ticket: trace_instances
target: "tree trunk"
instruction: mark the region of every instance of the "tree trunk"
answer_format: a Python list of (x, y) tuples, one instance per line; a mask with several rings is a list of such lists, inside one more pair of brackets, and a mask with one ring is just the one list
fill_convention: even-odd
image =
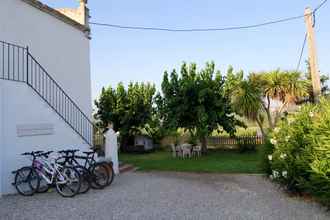
[(207, 153), (207, 138), (208, 137), (204, 136), (200, 138), (201, 145), (202, 149), (202, 153), (205, 154)]
[(264, 103), (263, 105), (265, 112), (266, 110), (267, 119), (269, 124), (269, 128), (272, 129), (274, 128), (274, 123), (273, 125), (272, 117), (270, 111), (270, 97), (267, 97), (267, 107)]
[(264, 140), (265, 140), (266, 136), (266, 134), (263, 127), (262, 123), (257, 117), (256, 121), (260, 129)]
[(274, 119), (274, 126), (275, 128), (277, 124), (280, 117), (281, 117), (283, 109), (284, 109), (284, 107), (288, 106), (288, 103), (284, 102), (276, 113), (276, 115)]

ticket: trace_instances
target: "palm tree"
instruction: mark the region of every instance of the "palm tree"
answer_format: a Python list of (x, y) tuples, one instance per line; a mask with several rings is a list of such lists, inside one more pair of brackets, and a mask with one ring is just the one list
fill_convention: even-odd
[[(278, 76), (279, 74), (277, 69), (276, 71), (270, 72), (251, 73), (249, 76), (249, 80), (251, 85), (256, 88), (258, 88), (261, 92), (261, 98), (259, 98), (263, 101), (261, 103), (263, 111), (266, 113), (267, 119), (269, 126), (270, 130), (274, 128), (274, 126), (271, 113), (271, 99), (272, 101), (273, 97), (276, 97), (279, 92), (280, 87), (278, 81), (280, 81)], [(273, 77), (270, 76), (272, 75)]]
[(302, 80), (301, 73), (296, 71), (290, 72), (291, 71), (286, 71), (281, 74), (282, 82), (281, 90), (280, 94), (277, 98), (282, 104), (276, 113), (276, 118), (275, 116), (274, 122), (275, 124), (285, 108), (286, 110), (289, 106), (289, 105), (297, 103), (301, 98), (308, 97), (309, 93), (309, 84), (307, 80), (303, 79)]
[(243, 116), (252, 121), (256, 122), (260, 128), (261, 131), (264, 137), (266, 134), (263, 127), (263, 115), (262, 117), (263, 108), (262, 91), (260, 87), (254, 86), (252, 81), (248, 80), (243, 80), (238, 84), (236, 88), (232, 91), (231, 96), (232, 103), (237, 113)]
[[(295, 103), (303, 97), (308, 96), (308, 81), (303, 79), (300, 72), (285, 71), (277, 70), (269, 72), (251, 73), (247, 79), (244, 79), (237, 74), (228, 78), (231, 82), (228, 85), (228, 93), (231, 97), (232, 103), (237, 113), (252, 121), (256, 122), (264, 136), (267, 132), (267, 130), (275, 127), (281, 115), (283, 115), (284, 110), (288, 109), (289, 105)], [(271, 104), (274, 99), (280, 102), (280, 103), (274, 115), (271, 110)], [(266, 115), (268, 123), (268, 129), (264, 129), (264, 115)]]
[[(276, 125), (277, 121), (282, 114), (284, 110), (288, 108), (290, 104), (296, 103), (300, 98), (308, 96), (308, 81), (303, 79), (300, 72), (294, 71), (282, 71), (278, 69), (270, 72), (255, 73), (250, 75), (249, 78), (254, 86), (261, 88), (263, 92), (264, 101), (262, 105), (267, 115), (269, 126), (272, 130)], [(271, 108), (271, 100), (276, 100), (281, 102), (281, 104), (275, 113), (275, 117), (272, 117)]]

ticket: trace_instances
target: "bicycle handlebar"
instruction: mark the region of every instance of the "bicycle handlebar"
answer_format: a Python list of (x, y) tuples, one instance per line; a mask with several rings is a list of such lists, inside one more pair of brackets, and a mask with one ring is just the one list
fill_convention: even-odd
[(41, 153), (43, 153), (43, 151), (34, 151), (30, 152), (26, 152), (21, 154), (21, 155), (26, 156), (28, 155), (35, 156)]
[(53, 151), (49, 151), (47, 152), (43, 152), (36, 155), (38, 157), (39, 157), (43, 156), (47, 158), (52, 152), (53, 154)]

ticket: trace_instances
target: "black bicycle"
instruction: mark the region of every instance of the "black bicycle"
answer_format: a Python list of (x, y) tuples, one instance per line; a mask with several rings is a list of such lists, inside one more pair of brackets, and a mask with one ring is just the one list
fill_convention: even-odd
[(85, 156), (80, 156), (75, 154), (80, 150), (63, 150), (58, 152), (63, 155), (63, 160), (61, 164), (75, 167), (80, 173), (82, 177), (82, 185), (79, 193), (84, 193), (88, 192), (90, 188), (97, 189), (102, 189), (107, 186), (111, 184), (114, 178), (114, 172), (112, 167), (112, 163), (104, 162), (96, 162), (95, 157), (96, 151), (84, 152)]

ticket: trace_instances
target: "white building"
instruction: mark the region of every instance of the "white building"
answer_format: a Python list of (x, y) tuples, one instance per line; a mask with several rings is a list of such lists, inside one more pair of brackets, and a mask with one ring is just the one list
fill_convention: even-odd
[(90, 64), (90, 30), (88, 25), (89, 11), (87, 7), (87, 0), (80, 0), (78, 9), (54, 9), (36, 0), (0, 0), (0, 195), (15, 192), (14, 187), (10, 184), (14, 181), (12, 171), (22, 166), (31, 164), (29, 160), (20, 155), (21, 153), (36, 150), (56, 150), (72, 148), (89, 149), (93, 144), (93, 126), (90, 120), (92, 112)]

